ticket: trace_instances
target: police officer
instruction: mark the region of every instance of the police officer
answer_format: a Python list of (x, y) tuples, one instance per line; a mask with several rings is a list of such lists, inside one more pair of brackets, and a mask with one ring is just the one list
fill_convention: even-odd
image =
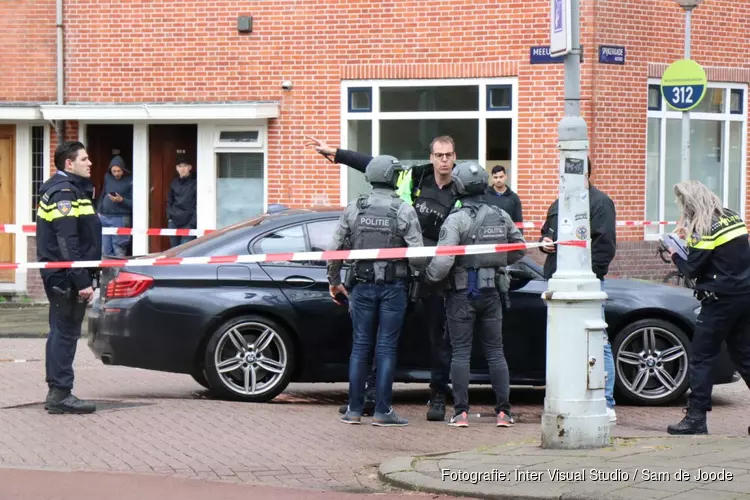
[[(451, 174), (456, 159), (455, 144), (452, 138), (445, 136), (434, 138), (430, 146), (430, 164), (415, 166), (402, 173), (398, 182), (398, 194), (416, 209), (425, 246), (435, 246), (439, 237), (440, 228), (456, 203), (456, 199)], [(446, 396), (450, 394), (450, 363), (451, 349), (450, 342), (445, 330), (445, 285), (440, 283), (422, 287), (422, 297), (430, 342), (431, 356), (431, 395), (426, 420), (435, 421), (443, 421), (445, 417), (445, 406)], [(307, 144), (336, 163), (344, 164), (359, 171), (363, 172), (373, 157), (353, 151), (331, 147), (313, 137)]]
[[(363, 413), (365, 384), (368, 373), (369, 351), (376, 333), (376, 404), (372, 424), (379, 426), (405, 426), (409, 421), (398, 416), (391, 406), (392, 387), (397, 358), (396, 350), (407, 307), (407, 286), (412, 273), (410, 266), (424, 267), (425, 258), (353, 261), (352, 268), (350, 307), (353, 329), (353, 342), (349, 368), (349, 403), (346, 413), (340, 418), (343, 423), (359, 424)], [(400, 162), (392, 156), (383, 155), (372, 159), (366, 168), (365, 176), (374, 188), (371, 194), (362, 196), (348, 205), (334, 233), (331, 250), (341, 250), (348, 240), (352, 250), (381, 248), (420, 247), (423, 243), (418, 220), (414, 208), (399, 197), (394, 191), (402, 168)], [(331, 296), (339, 303), (349, 295), (340, 278), (341, 261), (328, 261), (328, 275)]]
[[(509, 373), (503, 350), (502, 331), (503, 308), (508, 306), (509, 277), (505, 268), (524, 257), (525, 248), (509, 252), (435, 257), (425, 271), (425, 280), (440, 282), (449, 274), (450, 289), (446, 301), (448, 330), (452, 347), (451, 375), (455, 414), (448, 424), (457, 427), (467, 427), (469, 410), (468, 393), (472, 344), (475, 327), (481, 336), (489, 369), (491, 383), (496, 397), (496, 426), (509, 428), (514, 422), (509, 405)], [(488, 205), (484, 197), (488, 179), (487, 171), (476, 163), (464, 162), (454, 168), (452, 177), (462, 206), (451, 213), (441, 228), (438, 246), (516, 243), (525, 243), (523, 236), (507, 212), (495, 206)]]
[[(57, 147), (54, 160), (57, 172), (40, 187), (36, 229), (37, 247), (37, 260), (41, 262), (101, 260), (101, 246), (102, 226), (96, 214), (89, 194), (91, 170), (91, 163), (83, 144), (79, 142), (63, 142)], [(46, 345), (46, 380), (49, 390), (44, 407), (52, 414), (71, 413), (81, 414), (94, 412), (96, 408), (93, 403), (80, 400), (71, 393), (74, 381), (73, 363), (86, 309), (86, 304), (93, 297), (93, 281), (96, 273), (84, 268), (71, 269), (42, 269), (41, 274), (46, 294), (50, 303), (50, 330)]]
[[(706, 411), (711, 409), (712, 379), (712, 366), (725, 340), (732, 361), (748, 386), (750, 386), (750, 248), (747, 228), (738, 214), (723, 207), (720, 199), (702, 183), (692, 180), (675, 185), (676, 202), (681, 214), (680, 221), (688, 221), (686, 227), (681, 224), (680, 231), (687, 240), (687, 261), (670, 248), (673, 262), (685, 276), (696, 280), (695, 293), (701, 304), (692, 341), (692, 358), (689, 365), (690, 387), (686, 416), (677, 424), (668, 426), (668, 434), (707, 434)], [(669, 353), (655, 353), (657, 363), (669, 361)], [(655, 368), (649, 370), (648, 376), (654, 376)]]

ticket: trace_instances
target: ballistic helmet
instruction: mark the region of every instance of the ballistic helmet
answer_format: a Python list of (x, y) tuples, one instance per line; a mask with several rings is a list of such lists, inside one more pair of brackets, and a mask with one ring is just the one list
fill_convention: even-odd
[(467, 196), (483, 194), (488, 186), (488, 180), (489, 176), (484, 168), (474, 162), (463, 162), (458, 164), (453, 168), (452, 175), (452, 180), (459, 196)]
[(372, 159), (368, 164), (365, 171), (365, 179), (371, 184), (386, 184), (396, 189), (399, 175), (404, 169), (399, 160), (393, 156), (387, 155), (381, 155)]

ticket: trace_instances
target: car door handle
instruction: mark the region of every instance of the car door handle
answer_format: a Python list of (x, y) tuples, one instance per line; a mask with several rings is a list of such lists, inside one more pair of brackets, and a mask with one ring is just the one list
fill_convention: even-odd
[(283, 281), (291, 286), (301, 288), (306, 288), (315, 285), (315, 280), (311, 278), (302, 276), (291, 276), (284, 279)]

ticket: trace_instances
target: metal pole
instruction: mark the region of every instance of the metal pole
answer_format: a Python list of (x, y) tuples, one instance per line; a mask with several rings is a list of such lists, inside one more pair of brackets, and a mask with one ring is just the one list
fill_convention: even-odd
[[(690, 179), (690, 130), (691, 132), (689, 112), (683, 110), (682, 117), (682, 149), (681, 172), (681, 181), (685, 181)], [(684, 59), (691, 59), (691, 18), (692, 10), (687, 8), (685, 19), (685, 31), (684, 54)]]
[(603, 319), (602, 304), (607, 296), (601, 289), (601, 284), (591, 270), (590, 227), (590, 206), (587, 180), (589, 147), (586, 122), (580, 115), (580, 0), (571, 0), (572, 14), (572, 51), (565, 58), (565, 114), (558, 127), (560, 151), (558, 226), (554, 239), (561, 241), (579, 239), (588, 241), (589, 245), (584, 248), (561, 245), (557, 246), (557, 271), (548, 283), (548, 290), (543, 295), (548, 307), (546, 356), (546, 390), (544, 412), (542, 416), (542, 447), (562, 449), (595, 448), (609, 445), (609, 420), (606, 412), (603, 352), (606, 324)]

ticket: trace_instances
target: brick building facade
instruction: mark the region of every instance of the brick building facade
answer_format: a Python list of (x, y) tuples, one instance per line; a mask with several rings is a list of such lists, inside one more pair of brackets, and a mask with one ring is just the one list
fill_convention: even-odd
[[(57, 142), (52, 124), (63, 122), (67, 138), (84, 140), (94, 163), (94, 178), (100, 180), (115, 149), (134, 170), (134, 228), (167, 227), (163, 207), (176, 153), (192, 157), (200, 186), (198, 229), (215, 229), (263, 211), (271, 202), (289, 205), (342, 204), (363, 187), (361, 177), (302, 148), (305, 134), (371, 154), (390, 153), (412, 162), (426, 161), (432, 136), (447, 133), (456, 137), (458, 158), (479, 160), (484, 166), (507, 165), (512, 187), (522, 199), (526, 221), (540, 221), (557, 194), (557, 124), (563, 112), (563, 64), (531, 64), (532, 48), (549, 44), (549, 0), (313, 1), (166, 0), (158, 2), (71, 0), (13, 0), (0, 21), (0, 41), (5, 49), (0, 77), (0, 131), (12, 140), (13, 164), (13, 214), (0, 210), (0, 223), (32, 223), (34, 185), (54, 171), (49, 154)], [(614, 198), (619, 220), (675, 220), (670, 186), (679, 178), (680, 114), (668, 111), (657, 90), (665, 65), (682, 57), (684, 14), (673, 0), (630, 1), (582, 0), (582, 108), (589, 127), (595, 184)], [(747, 97), (750, 69), (745, 57), (750, 40), (750, 0), (705, 0), (693, 13), (692, 55), (707, 70), (710, 91), (693, 114), (692, 176), (707, 183), (744, 216), (746, 207)], [(654, 254), (654, 229), (620, 228), (618, 232), (619, 250), (612, 274), (658, 280), (669, 269)], [(0, 261), (33, 255), (33, 237), (2, 235)], [(56, 4), (63, 5), (64, 101), (58, 103), (56, 57)], [(0, 282), (0, 292), (34, 292), (37, 272)], [(165, 248), (168, 238), (135, 236), (132, 249), (136, 255)], [(599, 46), (625, 47), (625, 64), (599, 63)], [(252, 32), (238, 31), (238, 16), (252, 16)], [(282, 81), (292, 81), (292, 90), (282, 90)]]

